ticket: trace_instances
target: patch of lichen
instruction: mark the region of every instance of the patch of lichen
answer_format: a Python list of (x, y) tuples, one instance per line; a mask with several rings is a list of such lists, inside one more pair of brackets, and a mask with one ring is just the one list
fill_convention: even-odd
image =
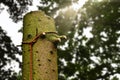
[[(24, 40), (26, 40), (32, 39), (38, 34), (45, 32), (56, 32), (55, 24), (54, 20), (50, 17), (46, 15), (45, 14), (44, 12), (40, 11), (33, 11), (25, 15), (23, 20), (23, 24), (24, 28), (23, 26), (23, 31), (25, 31), (24, 35), (22, 36), (24, 36)], [(28, 38), (28, 36), (30, 36), (29, 39)]]
[[(45, 37), (44, 39), (38, 38), (34, 44), (27, 43), (25, 42), (30, 42), (34, 39), (35, 39), (36, 36), (43, 33), (44, 32), (56, 32), (55, 24), (53, 19), (50, 17), (46, 15), (45, 14), (44, 12), (40, 11), (33, 11), (29, 13), (24, 16), (23, 23), (23, 43), (22, 47), (23, 51), (23, 80), (30, 80), (30, 61), (31, 57), (30, 59), (31, 50), (33, 55), (32, 57), (33, 57), (32, 63), (33, 61), (32, 65), (34, 66), (32, 66), (33, 72), (32, 71), (33, 79), (36, 80), (58, 80), (57, 62), (57, 50), (54, 44), (50, 41), (48, 41)], [(32, 50), (31, 49), (30, 45), (31, 47), (32, 45)]]

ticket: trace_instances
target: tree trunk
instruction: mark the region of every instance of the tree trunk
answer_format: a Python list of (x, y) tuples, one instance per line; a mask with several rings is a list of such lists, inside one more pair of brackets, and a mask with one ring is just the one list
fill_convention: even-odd
[(23, 42), (22, 46), (23, 52), (23, 65), (22, 72), (23, 76), (22, 79), (25, 80), (58, 80), (58, 76), (57, 61), (57, 51), (56, 46), (53, 42), (45, 38), (46, 33), (49, 34), (55, 34), (56, 32), (54, 20), (50, 17), (44, 14), (44, 12), (40, 11), (32, 11), (24, 16), (23, 23)]

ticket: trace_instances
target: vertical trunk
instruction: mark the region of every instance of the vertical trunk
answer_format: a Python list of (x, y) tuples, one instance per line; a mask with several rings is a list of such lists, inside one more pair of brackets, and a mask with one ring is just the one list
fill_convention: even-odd
[(46, 32), (56, 32), (54, 21), (52, 18), (46, 15), (41, 11), (34, 11), (29, 13), (24, 16), (23, 25), (23, 46), (22, 44), (23, 52), (23, 73), (23, 80), (58, 80), (58, 76), (57, 61), (57, 51), (55, 45), (50, 41), (45, 38), (44, 39), (43, 33)]

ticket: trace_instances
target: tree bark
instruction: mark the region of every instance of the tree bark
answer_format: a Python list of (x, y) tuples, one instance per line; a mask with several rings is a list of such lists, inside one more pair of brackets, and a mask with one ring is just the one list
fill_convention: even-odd
[(25, 80), (58, 80), (58, 76), (57, 61), (57, 51), (56, 47), (53, 42), (50, 41), (45, 38), (43, 33), (46, 32), (51, 32), (56, 33), (55, 25), (54, 20), (50, 17), (44, 14), (44, 12), (40, 11), (32, 11), (24, 16), (23, 23), (23, 42), (22, 46), (23, 52), (23, 62), (22, 75), (23, 73), (22, 79)]

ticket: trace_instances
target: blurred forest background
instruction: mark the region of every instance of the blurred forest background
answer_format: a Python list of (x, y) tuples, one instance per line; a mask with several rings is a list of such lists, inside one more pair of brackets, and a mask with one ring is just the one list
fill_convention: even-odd
[[(77, 10), (71, 8), (69, 7), (73, 4), (83, 0), (39, 0), (38, 10), (43, 10), (47, 14), (54, 18), (56, 23), (56, 27), (59, 33), (59, 34), (63, 34), (67, 35), (68, 39), (64, 42), (58, 45), (58, 62), (59, 76), (59, 80), (120, 80), (119, 76), (120, 72), (120, 0), (88, 0), (83, 6), (83, 7)], [(12, 68), (6, 69), (5, 68), (11, 61), (15, 61), (19, 63), (20, 69), (22, 64), (22, 63), (16, 55), (22, 55), (22, 51), (17, 48), (13, 43), (11, 39), (1, 27), (0, 28), (0, 80), (20, 80), (21, 76), (21, 71), (17, 74)], [(11, 19), (16, 23), (22, 20), (24, 12), (26, 14), (28, 10), (28, 6), (32, 6), (32, 2), (36, 0), (0, 0), (0, 4), (1, 5), (2, 4), (8, 7), (8, 10), (7, 10), (9, 14)], [(1, 11), (1, 14), (4, 9), (4, 7), (0, 5), (0, 13)], [(9, 24), (8, 27), (10, 27)]]

